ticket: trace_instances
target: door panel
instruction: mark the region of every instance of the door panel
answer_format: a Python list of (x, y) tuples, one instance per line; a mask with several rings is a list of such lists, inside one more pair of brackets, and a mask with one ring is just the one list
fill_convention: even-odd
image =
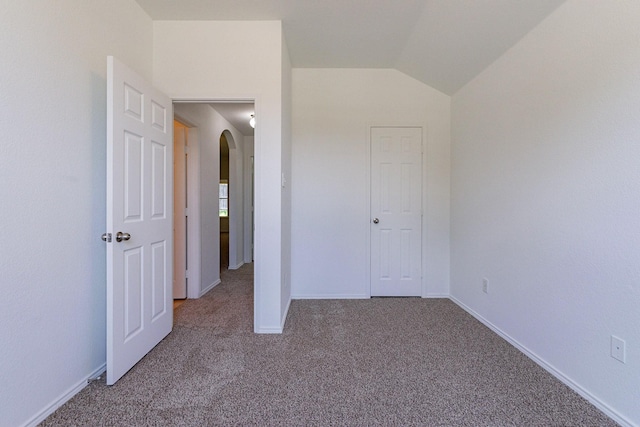
[(111, 241), (107, 243), (107, 384), (112, 385), (172, 330), (172, 306), (172, 209), (172, 123), (167, 119), (173, 115), (171, 100), (157, 91), (135, 73), (110, 56), (108, 60), (107, 121), (107, 232), (111, 234)]
[(166, 218), (167, 206), (166, 207), (167, 195), (166, 171), (167, 163), (167, 147), (152, 140), (152, 153), (151, 157), (152, 163), (151, 191), (152, 199), (151, 203), (152, 207), (151, 212), (151, 217), (153, 220), (164, 219)]
[(422, 228), (422, 128), (381, 128), (373, 127), (371, 133), (371, 296), (420, 296), (422, 292), (421, 264)]
[(151, 280), (152, 288), (152, 294), (151, 321), (154, 322), (166, 313), (168, 297), (167, 293), (169, 289), (167, 282), (168, 277), (164, 274), (167, 270), (167, 261), (166, 241), (155, 243), (151, 245), (151, 260), (152, 264), (151, 268), (152, 274)]
[(124, 338), (126, 342), (136, 333), (141, 329), (143, 323), (141, 305), (142, 307), (143, 293), (142, 248), (138, 247), (127, 250), (123, 252), (124, 262), (124, 277), (125, 281), (124, 286), (125, 297), (124, 304)]

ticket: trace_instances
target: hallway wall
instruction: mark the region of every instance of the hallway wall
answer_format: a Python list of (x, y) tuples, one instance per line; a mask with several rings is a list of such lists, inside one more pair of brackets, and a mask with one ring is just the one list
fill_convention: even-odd
[[(196, 261), (200, 268), (200, 286), (196, 283), (189, 283), (196, 289), (190, 289), (189, 298), (197, 298), (220, 283), (220, 249), (218, 238), (220, 234), (220, 228), (218, 188), (220, 173), (220, 136), (224, 130), (229, 130), (235, 141), (243, 141), (243, 135), (209, 105), (193, 103), (175, 103), (173, 112), (179, 117), (187, 121), (196, 128), (198, 146), (196, 164), (199, 181), (199, 198), (198, 202), (200, 230), (199, 238), (200, 256)], [(233, 171), (236, 177), (229, 192), (235, 196), (230, 200), (237, 212), (242, 212), (243, 196), (243, 188), (241, 179), (237, 179), (237, 175), (242, 176), (242, 144), (238, 144), (237, 152), (234, 159), (240, 165), (235, 165)], [(242, 246), (244, 241), (241, 233), (233, 247)], [(242, 214), (240, 214), (239, 222), (241, 223)]]

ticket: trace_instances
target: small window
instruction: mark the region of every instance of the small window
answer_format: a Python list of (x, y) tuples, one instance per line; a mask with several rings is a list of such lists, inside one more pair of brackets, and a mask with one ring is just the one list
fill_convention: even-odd
[(219, 217), (229, 217), (228, 194), (228, 181), (221, 181), (219, 185)]

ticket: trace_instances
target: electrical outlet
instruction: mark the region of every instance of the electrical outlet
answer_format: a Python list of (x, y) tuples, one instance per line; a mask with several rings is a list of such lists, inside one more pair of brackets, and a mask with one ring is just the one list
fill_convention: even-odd
[(612, 335), (611, 338), (611, 357), (616, 359), (625, 364), (625, 341), (617, 337)]
[(488, 293), (489, 280), (487, 278), (483, 278), (482, 283), (482, 290), (484, 293)]

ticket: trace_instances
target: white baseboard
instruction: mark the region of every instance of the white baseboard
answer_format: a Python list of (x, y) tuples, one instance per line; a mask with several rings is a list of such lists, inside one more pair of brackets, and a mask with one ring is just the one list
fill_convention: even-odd
[(241, 261), (240, 263), (234, 266), (229, 266), (228, 269), (231, 270), (236, 270), (243, 266), (244, 265), (244, 261)]
[(295, 295), (292, 295), (291, 300), (302, 300), (309, 299), (307, 300), (316, 299), (369, 299), (370, 297), (369, 295), (361, 294), (299, 294)]
[[(365, 294), (296, 294), (292, 295), (291, 299), (296, 300), (329, 299), (368, 299), (372, 296)], [(421, 296), (421, 298), (428, 299), (449, 299), (449, 294), (429, 294), (424, 296)]]
[(278, 327), (262, 327), (255, 329), (254, 333), (261, 334), (282, 334), (292, 299), (290, 298), (288, 301), (285, 309), (282, 316), (280, 326)]
[(87, 378), (80, 381), (71, 387), (30, 419), (21, 426), (24, 427), (34, 427), (45, 420), (50, 415), (63, 405), (88, 385), (88, 379), (95, 378), (103, 374), (106, 370), (106, 363), (105, 363), (88, 375)]
[(255, 333), (260, 334), (282, 334), (283, 328), (281, 327), (262, 327), (255, 330)]
[(216, 286), (221, 283), (221, 280), (219, 279), (214, 282), (201, 291), (199, 297), (201, 297), (211, 290)]
[(292, 299), (290, 297), (287, 302), (286, 306), (281, 319), (281, 324), (280, 328), (282, 332), (284, 329), (285, 324)]
[(586, 390), (543, 359), (535, 353), (500, 329), (478, 313), (454, 297), (449, 295), (449, 299), (508, 342), (556, 378), (569, 387), (623, 427), (632, 427), (637, 426)]

